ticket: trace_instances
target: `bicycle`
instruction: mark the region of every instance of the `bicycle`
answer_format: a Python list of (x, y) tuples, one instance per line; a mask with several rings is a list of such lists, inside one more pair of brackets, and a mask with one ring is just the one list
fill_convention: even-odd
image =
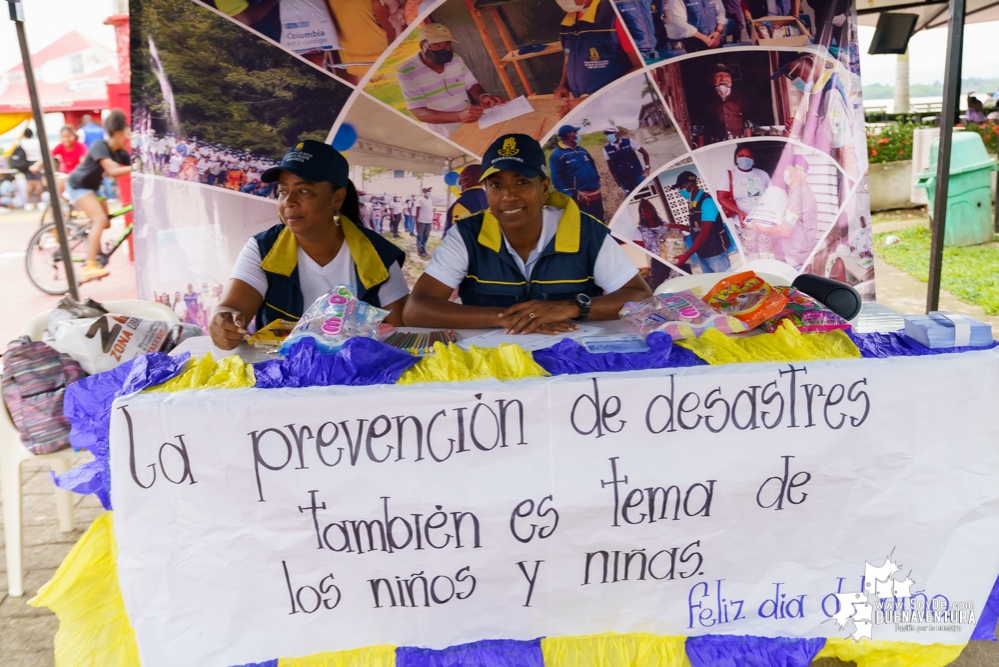
[[(68, 281), (66, 276), (58, 234), (55, 223), (51, 222), (42, 225), (31, 238), (25, 256), (26, 268), (30, 280), (39, 290), (52, 295), (61, 295), (69, 292)], [(89, 234), (92, 224), (88, 219), (83, 225), (67, 217), (65, 224), (67, 239), (72, 259), (75, 265), (74, 274), (79, 281), (80, 272), (85, 261), (85, 253), (89, 243)], [(97, 259), (99, 266), (105, 267), (111, 257), (132, 233), (134, 224), (129, 223), (121, 235), (99, 253)], [(111, 220), (133, 211), (133, 205), (129, 205), (108, 215)], [(77, 254), (79, 248), (83, 254)]]

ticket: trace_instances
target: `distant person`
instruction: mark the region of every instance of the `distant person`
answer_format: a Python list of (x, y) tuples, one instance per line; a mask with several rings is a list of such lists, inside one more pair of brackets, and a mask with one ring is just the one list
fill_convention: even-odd
[(394, 196), (390, 206), (391, 223), (390, 228), (394, 239), (395, 238), (400, 238), (399, 230), (403, 214), (403, 206), (399, 196)]
[(115, 108), (104, 119), (104, 130), (108, 138), (95, 141), (89, 149), (87, 154), (67, 180), (65, 191), (70, 201), (92, 221), (87, 252), (86, 262), (81, 273), (81, 282), (102, 278), (110, 271), (97, 265), (97, 256), (100, 250), (102, 232), (110, 226), (106, 202), (98, 198), (97, 192), (101, 186), (104, 175), (114, 178), (128, 174), (131, 170), (129, 153), (123, 148), (128, 144), (130, 130), (124, 112)]
[(421, 26), (419, 33), (420, 52), (399, 66), (397, 74), (406, 107), (416, 118), (430, 129), (444, 136), (450, 136), (465, 123), (477, 122), (485, 110), (503, 104), (507, 101), (504, 97), (487, 93), (468, 68), (460, 56), (454, 53), (451, 43), (456, 43), (447, 27), (439, 23), (432, 23)]
[(859, 227), (851, 239), (850, 250), (862, 258), (873, 258), (873, 246), (872, 231), (869, 224), (864, 216), (859, 216)]
[(416, 228), (417, 229), (416, 238), (417, 252), (420, 257), (425, 257), (429, 256), (427, 252), (427, 244), (433, 224), (434, 208), (430, 199), (432, 188), (427, 186), (422, 192), (422, 196), (416, 200), (415, 206)]
[[(75, 130), (70, 125), (65, 125), (60, 131), (60, 142), (51, 152), (57, 167), (56, 182), (59, 195), (63, 193), (66, 177), (76, 168), (87, 152), (87, 146), (79, 141)], [(40, 160), (31, 165), (30, 171), (36, 174), (40, 173), (44, 167), (44, 161)]]
[[(603, 155), (610, 171), (615, 180), (627, 196), (638, 188), (643, 179), (649, 175), (651, 167), (649, 153), (633, 138), (620, 138), (620, 129), (614, 126), (610, 126), (603, 131), (607, 142), (603, 148)], [(644, 166), (639, 160), (638, 154), (642, 155)]]
[(550, 156), (551, 185), (554, 189), (573, 198), (582, 212), (586, 213), (603, 222), (604, 214), (600, 178), (593, 158), (587, 150), (578, 144), (579, 137), (578, 132), (580, 128), (570, 125), (562, 125), (558, 131), (559, 143)]
[(15, 208), (20, 208), (25, 204), (18, 193), (12, 176), (0, 176), (0, 214), (10, 213)]
[(450, 228), (459, 221), (486, 209), (488, 205), (485, 193), (480, 183), (481, 171), (481, 165), (475, 164), (470, 164), (463, 169), (460, 175), (458, 183), (462, 193), (447, 211), (443, 235), (447, 235)]
[(34, 135), (33, 131), (30, 127), (25, 129), (21, 139), (18, 144), (24, 151), (28, 166), (22, 170), (26, 180), (27, 190), (27, 201), (23, 209), (29, 211), (34, 209), (34, 200), (40, 205), (42, 200), (43, 184), (43, 175), (37, 170), (32, 170), (31, 166), (42, 163), (42, 154), (39, 141)]
[(980, 124), (986, 122), (986, 114), (985, 116), (982, 102), (975, 96), (969, 95), (967, 99), (968, 105), (968, 109), (965, 117), (967, 122), (970, 123)]
[(729, 271), (731, 266), (726, 247), (728, 235), (716, 205), (712, 198), (699, 187), (697, 175), (690, 171), (683, 171), (678, 175), (675, 185), (681, 196), (689, 202), (689, 223), (692, 243), (686, 252), (674, 259), (677, 265), (686, 264), (695, 254), (702, 273), (717, 273)]
[(342, 64), (355, 64), (336, 70), (343, 73), (342, 77), (355, 84), (366, 74), (370, 67), (387, 49), (407, 24), (402, 12), (404, 4), (399, 0), (336, 0), (328, 3), (336, 24), (340, 45), (338, 56)]
[(103, 128), (94, 121), (91, 115), (86, 114), (81, 117), (81, 126), (78, 131), (78, 138), (86, 145), (88, 149), (96, 142), (105, 138), (105, 134)]
[(559, 85), (554, 92), (555, 99), (568, 101), (572, 97), (577, 99), (592, 94), (631, 71), (642, 66), (641, 60), (634, 48), (623, 24), (618, 19), (611, 2), (607, 0), (555, 0), (566, 13), (559, 29), (564, 56), (562, 74)]
[(681, 41), (687, 54), (722, 47), (727, 20), (724, 5), (721, 0), (667, 0), (666, 13), (668, 20), (666, 27), (669, 38), (675, 41)]
[(834, 62), (822, 59), (813, 54), (799, 54), (774, 72), (771, 78), (786, 77), (790, 85), (803, 94), (790, 133), (790, 137), (830, 155), (851, 175), (857, 175), (857, 162), (854, 144), (855, 120), (845, 87), (836, 72)]
[(700, 113), (692, 126), (692, 136), (697, 147), (718, 142), (752, 136), (753, 124), (746, 113), (747, 101), (741, 92), (733, 90), (733, 71), (723, 64), (717, 64), (711, 79), (711, 91), (703, 101)]
[(405, 202), (403, 214), (404, 216), (404, 228), (411, 236), (415, 236), (415, 198), (412, 196), (408, 196)]

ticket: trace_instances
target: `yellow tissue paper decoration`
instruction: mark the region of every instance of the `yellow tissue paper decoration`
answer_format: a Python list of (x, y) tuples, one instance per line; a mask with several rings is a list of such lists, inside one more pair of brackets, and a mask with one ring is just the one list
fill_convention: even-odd
[(28, 604), (37, 607), (48, 607), (57, 615), (60, 623), (55, 640), (55, 667), (135, 667), (140, 664), (135, 636), (125, 609), (118, 582), (116, 564), (117, 550), (112, 528), (112, 511), (99, 515), (66, 557), (51, 579)]
[(727, 336), (715, 329), (708, 329), (699, 338), (678, 340), (675, 344), (689, 349), (711, 365), (748, 362), (764, 362), (807, 361), (833, 359), (862, 358), (860, 351), (844, 331), (839, 330), (823, 333), (802, 334), (790, 321), (784, 320), (776, 332), (739, 338)]
[(549, 376), (548, 372), (534, 361), (532, 355), (516, 345), (502, 344), (496, 348), (482, 348), (473, 346), (467, 351), (454, 344), (446, 345), (437, 341), (434, 345), (434, 354), (426, 357), (402, 374), (397, 384), (403, 385), (430, 382), (451, 382), (495, 378), (501, 380), (512, 380), (525, 378)]
[(945, 645), (941, 644), (932, 644), (928, 645), (894, 641), (856, 641), (844, 638), (829, 638), (821, 651), (816, 655), (816, 659), (825, 658), (837, 658), (842, 661), (856, 663), (857, 667), (944, 667), (958, 658), (966, 644)]
[(545, 667), (691, 667), (685, 651), (686, 637), (658, 636), (645, 633), (619, 634), (607, 633), (606, 634), (570, 637), (543, 638), (541, 644)]
[(299, 658), (279, 658), (278, 667), (395, 667), (395, 647), (388, 645), (377, 645), (358, 649), (335, 652), (327, 652)]
[(187, 363), (182, 373), (166, 382), (146, 389), (145, 392), (173, 392), (198, 389), (215, 388), (251, 388), (255, 386), (255, 377), (252, 365), (246, 364), (236, 355), (226, 357), (216, 363), (210, 354), (206, 354), (196, 362), (192, 360)]

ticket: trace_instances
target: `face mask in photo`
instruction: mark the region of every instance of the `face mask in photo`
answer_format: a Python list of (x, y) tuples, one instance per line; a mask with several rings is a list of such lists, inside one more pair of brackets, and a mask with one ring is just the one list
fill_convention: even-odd
[(786, 185), (790, 186), (792, 182), (790, 169), (785, 169), (783, 177)]
[(806, 81), (799, 77), (797, 77), (791, 80), (791, 85), (798, 90), (804, 93), (810, 93), (814, 84), (814, 83), (810, 81)]
[(731, 86), (724, 84), (715, 86), (715, 89), (720, 98), (724, 100), (730, 95), (731, 91)]
[(429, 49), (424, 49), (424, 55), (431, 61), (439, 65), (445, 65), (451, 61), (454, 55), (453, 51), (447, 49), (433, 50)]
[(689, 201), (691, 197), (691, 193), (685, 188), (681, 188), (679, 192), (680, 196)]
[(569, 13), (581, 11), (582, 7), (577, 4), (576, 0), (556, 0), (557, 3), (562, 10)]
[(608, 134), (606, 135), (608, 142), (612, 143), (616, 143), (619, 137), (615, 134)]
[(738, 168), (743, 171), (748, 171), (753, 168), (754, 162), (753, 158), (747, 157), (739, 157), (735, 159)]

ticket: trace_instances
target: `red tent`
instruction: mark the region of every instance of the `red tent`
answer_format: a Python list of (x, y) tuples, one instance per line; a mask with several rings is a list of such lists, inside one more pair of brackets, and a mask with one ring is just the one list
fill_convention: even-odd
[[(39, 95), (45, 112), (64, 112), (67, 122), (76, 124), (82, 114), (89, 113), (99, 119), (100, 111), (109, 107), (108, 85), (121, 82), (116, 54), (113, 50), (78, 33), (74, 30), (32, 56)], [(32, 115), (22, 64), (18, 64), (0, 76), (0, 135)]]

